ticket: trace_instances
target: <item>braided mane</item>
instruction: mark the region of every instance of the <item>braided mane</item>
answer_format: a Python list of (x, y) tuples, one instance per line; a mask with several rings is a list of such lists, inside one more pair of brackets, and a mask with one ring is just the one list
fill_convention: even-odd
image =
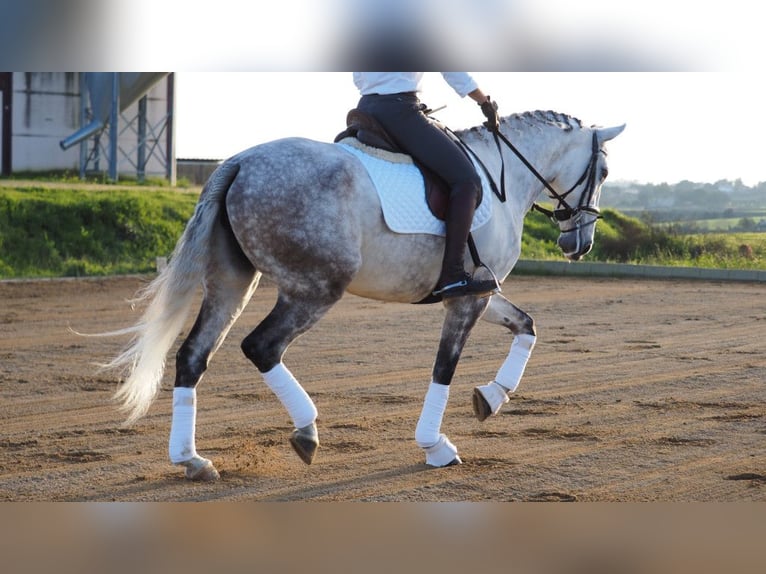
[[(549, 110), (545, 111), (539, 110), (522, 112), (500, 118), (501, 125), (507, 125), (513, 129), (522, 129), (526, 126), (535, 128), (550, 127), (557, 128), (567, 132), (584, 127), (582, 121), (572, 116), (562, 113)], [(482, 139), (489, 138), (489, 133), (477, 126), (466, 130), (461, 130), (456, 133), (461, 137), (467, 133), (470, 133)]]
[(562, 129), (569, 132), (575, 128), (579, 129), (583, 127), (581, 120), (566, 114), (549, 110), (545, 111), (538, 110), (530, 111), (511, 115), (501, 121), (507, 121), (513, 123), (523, 123), (531, 125), (537, 125), (542, 124)]

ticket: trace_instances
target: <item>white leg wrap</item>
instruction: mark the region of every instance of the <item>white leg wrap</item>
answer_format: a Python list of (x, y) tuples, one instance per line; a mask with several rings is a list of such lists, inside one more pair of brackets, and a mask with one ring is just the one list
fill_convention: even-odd
[(519, 384), (536, 341), (536, 336), (527, 334), (522, 334), (515, 337), (511, 346), (509, 353), (495, 378), (495, 382), (501, 386), (508, 392), (514, 392)]
[(415, 438), (418, 445), (422, 448), (426, 449), (435, 445), (440, 441), (440, 431), (442, 420), (447, 404), (449, 396), (449, 386), (431, 382), (426, 394), (422, 411), (416, 427)]
[(269, 371), (263, 374), (264, 382), (275, 394), (285, 408), (292, 419), (295, 427), (300, 429), (312, 424), (316, 420), (318, 412), (312, 400), (306, 392), (283, 363), (279, 363)]
[(195, 444), (196, 404), (196, 388), (175, 387), (173, 393), (173, 409), (169, 443), (169, 455), (171, 463), (176, 464), (188, 461), (197, 456)]

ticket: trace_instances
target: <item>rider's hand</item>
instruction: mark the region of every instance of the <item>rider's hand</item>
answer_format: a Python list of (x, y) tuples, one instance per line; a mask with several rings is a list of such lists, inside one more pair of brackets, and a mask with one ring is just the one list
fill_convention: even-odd
[(499, 120), (497, 103), (491, 100), (488, 95), (487, 98), (483, 103), (479, 104), (483, 113), (488, 120), (483, 124), (491, 131), (497, 131), (499, 128)]

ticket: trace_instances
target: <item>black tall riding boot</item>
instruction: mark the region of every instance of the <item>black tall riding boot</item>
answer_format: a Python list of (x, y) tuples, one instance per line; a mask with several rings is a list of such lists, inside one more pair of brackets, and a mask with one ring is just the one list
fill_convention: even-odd
[(464, 262), (468, 238), (476, 206), (476, 193), (470, 189), (457, 190), (451, 195), (447, 210), (446, 223), (446, 241), (440, 278), (434, 295), (440, 295), (446, 298), (467, 295), (489, 294), (497, 290), (498, 286), (494, 280), (474, 280), (472, 276), (465, 271)]

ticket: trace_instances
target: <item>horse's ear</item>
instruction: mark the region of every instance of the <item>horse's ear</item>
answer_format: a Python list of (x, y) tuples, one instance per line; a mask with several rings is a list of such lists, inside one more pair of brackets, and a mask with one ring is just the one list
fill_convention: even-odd
[(600, 143), (602, 143), (613, 139), (621, 133), (625, 128), (627, 124), (621, 124), (623, 125), (607, 128), (597, 128), (598, 138)]

